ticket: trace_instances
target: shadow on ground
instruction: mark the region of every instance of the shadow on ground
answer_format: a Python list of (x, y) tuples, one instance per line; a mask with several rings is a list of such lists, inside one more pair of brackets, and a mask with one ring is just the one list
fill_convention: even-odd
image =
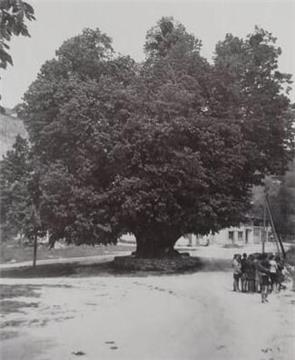
[(86, 264), (76, 263), (54, 264), (38, 265), (34, 268), (31, 266), (10, 268), (8, 269), (1, 269), (0, 277), (5, 278), (36, 278), (59, 277), (69, 277), (114, 276), (138, 276), (143, 277), (153, 275), (161, 276), (162, 275), (174, 275), (188, 273), (192, 273), (200, 271), (229, 271), (231, 268), (231, 261), (224, 259), (200, 258), (200, 261), (196, 267), (179, 271), (142, 271), (122, 270), (114, 268), (112, 261), (101, 263)]

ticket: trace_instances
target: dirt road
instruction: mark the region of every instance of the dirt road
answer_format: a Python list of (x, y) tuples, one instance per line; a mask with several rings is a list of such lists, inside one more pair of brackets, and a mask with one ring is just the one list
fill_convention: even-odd
[(261, 305), (259, 295), (233, 293), (231, 274), (227, 272), (203, 272), (192, 274), (172, 276), (128, 277), (58, 278), (52, 279), (1, 279), (2, 284), (16, 287), (22, 285), (31, 286), (31, 292), (25, 297), (10, 298), (5, 301), (20, 301), (28, 305), (16, 309), (21, 312), (2, 311), (2, 320), (5, 326), (2, 335), (1, 360), (60, 360), (75, 359), (96, 360), (100, 359), (157, 360), (184, 360), (189, 359), (224, 360), (290, 360), (294, 358), (295, 350), (295, 332), (294, 293), (288, 290), (270, 296), (270, 303)]

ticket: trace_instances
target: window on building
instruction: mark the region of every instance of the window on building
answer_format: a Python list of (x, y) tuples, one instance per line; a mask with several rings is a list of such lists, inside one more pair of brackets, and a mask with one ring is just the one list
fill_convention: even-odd
[(238, 241), (243, 241), (243, 231), (238, 231)]
[(253, 232), (254, 239), (254, 243), (258, 244), (259, 243), (261, 242), (261, 231), (259, 227), (254, 227), (254, 234)]
[(252, 230), (250, 229), (246, 229), (245, 237), (245, 241), (246, 245), (248, 242), (249, 244), (250, 234)]
[(233, 244), (234, 243), (234, 239), (235, 241), (234, 236), (234, 231), (228, 231), (228, 236), (229, 242), (230, 240)]
[(260, 228), (256, 227), (254, 229), (254, 237), (260, 238), (261, 233)]

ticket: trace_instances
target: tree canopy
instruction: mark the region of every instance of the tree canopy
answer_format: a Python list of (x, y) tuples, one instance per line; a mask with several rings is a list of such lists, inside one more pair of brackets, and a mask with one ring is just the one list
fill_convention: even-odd
[(45, 63), (38, 76), (25, 95), (22, 113), (30, 136), (32, 152), (40, 167), (40, 213), (42, 224), (49, 233), (52, 242), (62, 238), (75, 243), (101, 243), (116, 242), (121, 233), (131, 232), (136, 236), (138, 256), (150, 257), (173, 253), (173, 246), (180, 236), (189, 233), (205, 234), (240, 222), (249, 206), (252, 186), (259, 183), (265, 174), (284, 172), (292, 152), (293, 142), (292, 124), (293, 118), (287, 93), (291, 76), (278, 72), (277, 61), (280, 52), (272, 35), (258, 28), (244, 40), (228, 34), (224, 41), (217, 44), (214, 65), (200, 55), (201, 41), (185, 30), (184, 26), (169, 18), (163, 18), (147, 33), (145, 46), (146, 60), (138, 65), (129, 57), (117, 55), (112, 48), (110, 38), (99, 30), (85, 29), (83, 33), (65, 42), (56, 53), (56, 58)]

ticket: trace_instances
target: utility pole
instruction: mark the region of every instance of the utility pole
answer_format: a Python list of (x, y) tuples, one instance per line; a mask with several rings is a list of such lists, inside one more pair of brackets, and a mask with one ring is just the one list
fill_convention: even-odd
[(266, 253), (265, 252), (265, 246), (266, 230), (267, 232), (266, 227), (266, 200), (264, 201), (263, 212), (263, 226), (262, 243), (262, 254)]
[(38, 238), (38, 230), (39, 220), (36, 206), (34, 203), (32, 206), (32, 219), (34, 232), (33, 255), (33, 267), (36, 267), (37, 256)]
[(39, 232), (41, 228), (40, 211), (40, 201), (41, 197), (40, 186), (40, 176), (39, 167), (37, 162), (34, 163), (35, 167), (35, 168), (32, 173), (32, 177), (30, 182), (29, 184), (29, 188), (31, 196), (32, 217), (33, 233), (33, 239), (34, 243), (33, 252), (33, 267), (36, 267), (37, 258), (38, 236)]
[(36, 267), (37, 253), (37, 236), (35, 233), (34, 238), (34, 245), (33, 260), (33, 267)]
[(275, 240), (278, 251), (278, 253), (282, 252), (284, 259), (286, 256), (286, 255), (284, 247), (282, 241), (278, 235), (276, 231), (275, 227), (271, 210), (269, 200), (267, 195), (266, 193), (265, 200), (266, 206), (270, 220), (271, 225)]

